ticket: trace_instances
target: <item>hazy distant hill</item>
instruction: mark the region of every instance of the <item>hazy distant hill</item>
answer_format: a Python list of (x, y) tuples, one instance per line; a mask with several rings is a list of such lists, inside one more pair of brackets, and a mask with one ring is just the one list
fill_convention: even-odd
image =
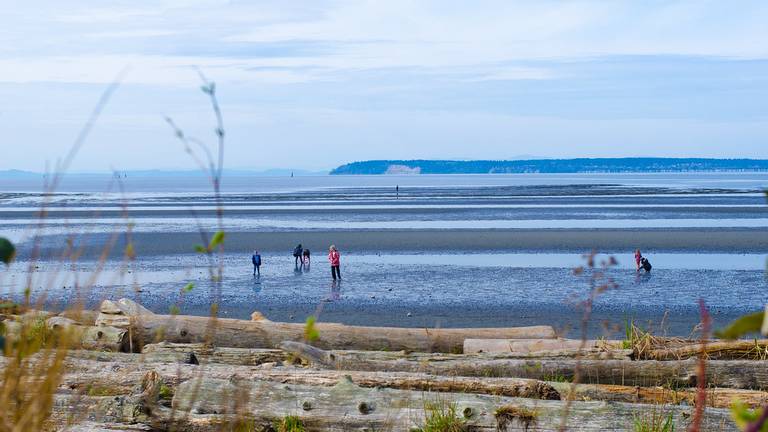
[[(74, 172), (66, 174), (69, 177), (97, 177), (112, 176), (117, 174), (121, 177), (125, 176), (130, 178), (133, 177), (207, 177), (208, 173), (198, 170), (128, 170), (117, 173), (107, 172)], [(293, 175), (298, 176), (325, 175), (328, 171), (313, 171), (297, 169), (279, 169), (257, 170), (235, 169), (231, 170), (225, 169), (223, 175), (225, 176), (289, 176)], [(43, 173), (18, 170), (0, 170), (0, 178), (43, 178)]]
[(38, 177), (41, 175), (33, 172), (18, 170), (13, 169), (9, 170), (0, 170), (0, 178), (21, 178)]
[(665, 158), (579, 158), (573, 159), (500, 160), (496, 161), (490, 160), (459, 161), (443, 160), (376, 160), (355, 162), (343, 165), (331, 171), (332, 175), (399, 174), (466, 174), (511, 173), (575, 173), (598, 172), (664, 172), (717, 171), (768, 171), (768, 160), (754, 159)]

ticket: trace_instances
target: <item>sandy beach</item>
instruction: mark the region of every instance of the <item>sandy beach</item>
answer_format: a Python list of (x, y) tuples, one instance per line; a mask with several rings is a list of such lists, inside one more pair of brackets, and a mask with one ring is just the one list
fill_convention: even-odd
[[(298, 242), (313, 250), (324, 250), (332, 243), (352, 252), (386, 253), (396, 251), (567, 251), (579, 254), (593, 250), (609, 252), (630, 251), (636, 248), (653, 251), (667, 251), (768, 252), (768, 229), (743, 229), (739, 228), (711, 229), (595, 229), (591, 230), (569, 229), (501, 230), (358, 230), (259, 232), (227, 232), (227, 251), (247, 253), (255, 248), (272, 252), (288, 251)], [(143, 256), (150, 256), (193, 252), (193, 246), (201, 241), (200, 232), (158, 232), (154, 233), (133, 233), (131, 237), (137, 252)], [(75, 236), (77, 244), (84, 247), (82, 257), (87, 258), (98, 257), (102, 252), (102, 245), (112, 236), (106, 233)], [(43, 255), (59, 253), (67, 236), (54, 235), (43, 238)], [(125, 236), (117, 236), (113, 256), (119, 257), (125, 242)], [(23, 251), (19, 258), (25, 258)]]

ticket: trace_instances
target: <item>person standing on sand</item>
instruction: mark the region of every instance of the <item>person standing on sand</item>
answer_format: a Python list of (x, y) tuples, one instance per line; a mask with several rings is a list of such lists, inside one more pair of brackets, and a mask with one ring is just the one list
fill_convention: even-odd
[(303, 248), (301, 244), (298, 244), (293, 251), (293, 255), (295, 259), (295, 266), (299, 267), (298, 266), (298, 263), (302, 256)]
[(639, 271), (641, 267), (641, 263), (642, 255), (640, 249), (636, 249), (635, 252), (634, 256), (636, 264), (636, 272), (640, 272)]
[(262, 262), (261, 257), (258, 251), (254, 249), (252, 257), (252, 263), (254, 267), (253, 273), (254, 275), (258, 275), (260, 278), (260, 266)]
[(307, 267), (310, 263), (310, 257), (311, 253), (309, 249), (303, 249), (303, 255), (302, 259), (303, 263), (307, 265)]
[(341, 280), (340, 269), (340, 254), (337, 249), (335, 245), (331, 245), (329, 249), (328, 259), (331, 265), (331, 271), (333, 279), (334, 280), (338, 279)]

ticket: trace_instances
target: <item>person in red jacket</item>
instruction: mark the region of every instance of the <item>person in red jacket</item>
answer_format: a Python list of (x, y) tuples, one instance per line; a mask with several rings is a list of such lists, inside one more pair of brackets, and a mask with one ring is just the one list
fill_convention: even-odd
[(333, 280), (341, 279), (340, 270), (340, 254), (337, 249), (335, 245), (331, 245), (329, 249), (328, 259), (331, 265), (331, 271)]

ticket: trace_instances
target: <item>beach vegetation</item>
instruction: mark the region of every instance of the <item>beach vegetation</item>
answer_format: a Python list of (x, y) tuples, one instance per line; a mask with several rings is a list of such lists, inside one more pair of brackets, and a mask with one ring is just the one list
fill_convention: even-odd
[(273, 430), (273, 428), (267, 427), (268, 428), (259, 427), (255, 419), (250, 416), (244, 416), (246, 417), (238, 418), (230, 423), (224, 423), (220, 429), (220, 430), (224, 431), (233, 432), (254, 432), (267, 430), (268, 431)]
[(161, 383), (159, 388), (158, 393), (160, 399), (172, 399), (174, 393), (173, 389), (166, 384), (165, 383)]
[[(55, 338), (47, 328), (43, 319), (36, 317), (16, 322), (12, 334), (6, 334), (4, 366), (0, 375), (0, 425), (0, 430), (42, 430), (50, 417), (54, 403), (54, 395), (64, 374), (64, 360), (71, 345), (72, 333), (67, 330), (58, 331)], [(10, 333), (6, 325), (6, 333)]]
[(562, 383), (568, 383), (572, 381), (573, 380), (569, 377), (561, 373), (550, 373), (542, 375), (541, 379), (542, 381), (546, 381)]
[(657, 342), (651, 332), (646, 330), (635, 324), (634, 320), (628, 320), (625, 325), (625, 338), (622, 342), (622, 349), (632, 349), (636, 358), (640, 358), (652, 348)]
[(305, 341), (310, 342), (316, 341), (319, 337), (319, 332), (316, 326), (316, 316), (311, 315), (307, 317), (304, 329), (304, 337)]
[(632, 425), (632, 430), (635, 432), (675, 432), (675, 426), (673, 414), (656, 408), (654, 408), (643, 413), (633, 416)]
[(494, 416), (496, 420), (497, 430), (502, 431), (506, 431), (516, 422), (526, 431), (532, 426), (536, 424), (539, 415), (537, 411), (526, 407), (510, 405), (505, 405), (495, 409)]
[[(731, 405), (731, 415), (734, 421), (741, 430), (747, 430), (751, 425), (753, 428), (748, 430), (758, 432), (768, 432), (768, 423), (765, 422), (764, 413), (766, 408), (763, 407), (752, 409), (746, 404), (737, 400)], [(762, 424), (756, 424), (756, 423), (762, 420)]]
[(305, 427), (301, 419), (297, 416), (288, 415), (277, 421), (273, 425), (276, 432), (305, 432)]
[(411, 429), (414, 432), (465, 432), (467, 429), (465, 419), (458, 416), (456, 404), (444, 400), (424, 401), (424, 409), (425, 417), (423, 426)]
[(116, 389), (105, 386), (102, 386), (89, 384), (84, 391), (87, 396), (113, 396), (120, 395), (122, 392)]
[(0, 299), (0, 314), (18, 315), (24, 312), (25, 308), (21, 305), (13, 301), (5, 299)]
[(736, 339), (750, 333), (759, 333), (762, 327), (765, 314), (764, 310), (739, 317), (724, 328), (715, 332), (715, 336), (723, 339), (727, 339), (731, 340)]

